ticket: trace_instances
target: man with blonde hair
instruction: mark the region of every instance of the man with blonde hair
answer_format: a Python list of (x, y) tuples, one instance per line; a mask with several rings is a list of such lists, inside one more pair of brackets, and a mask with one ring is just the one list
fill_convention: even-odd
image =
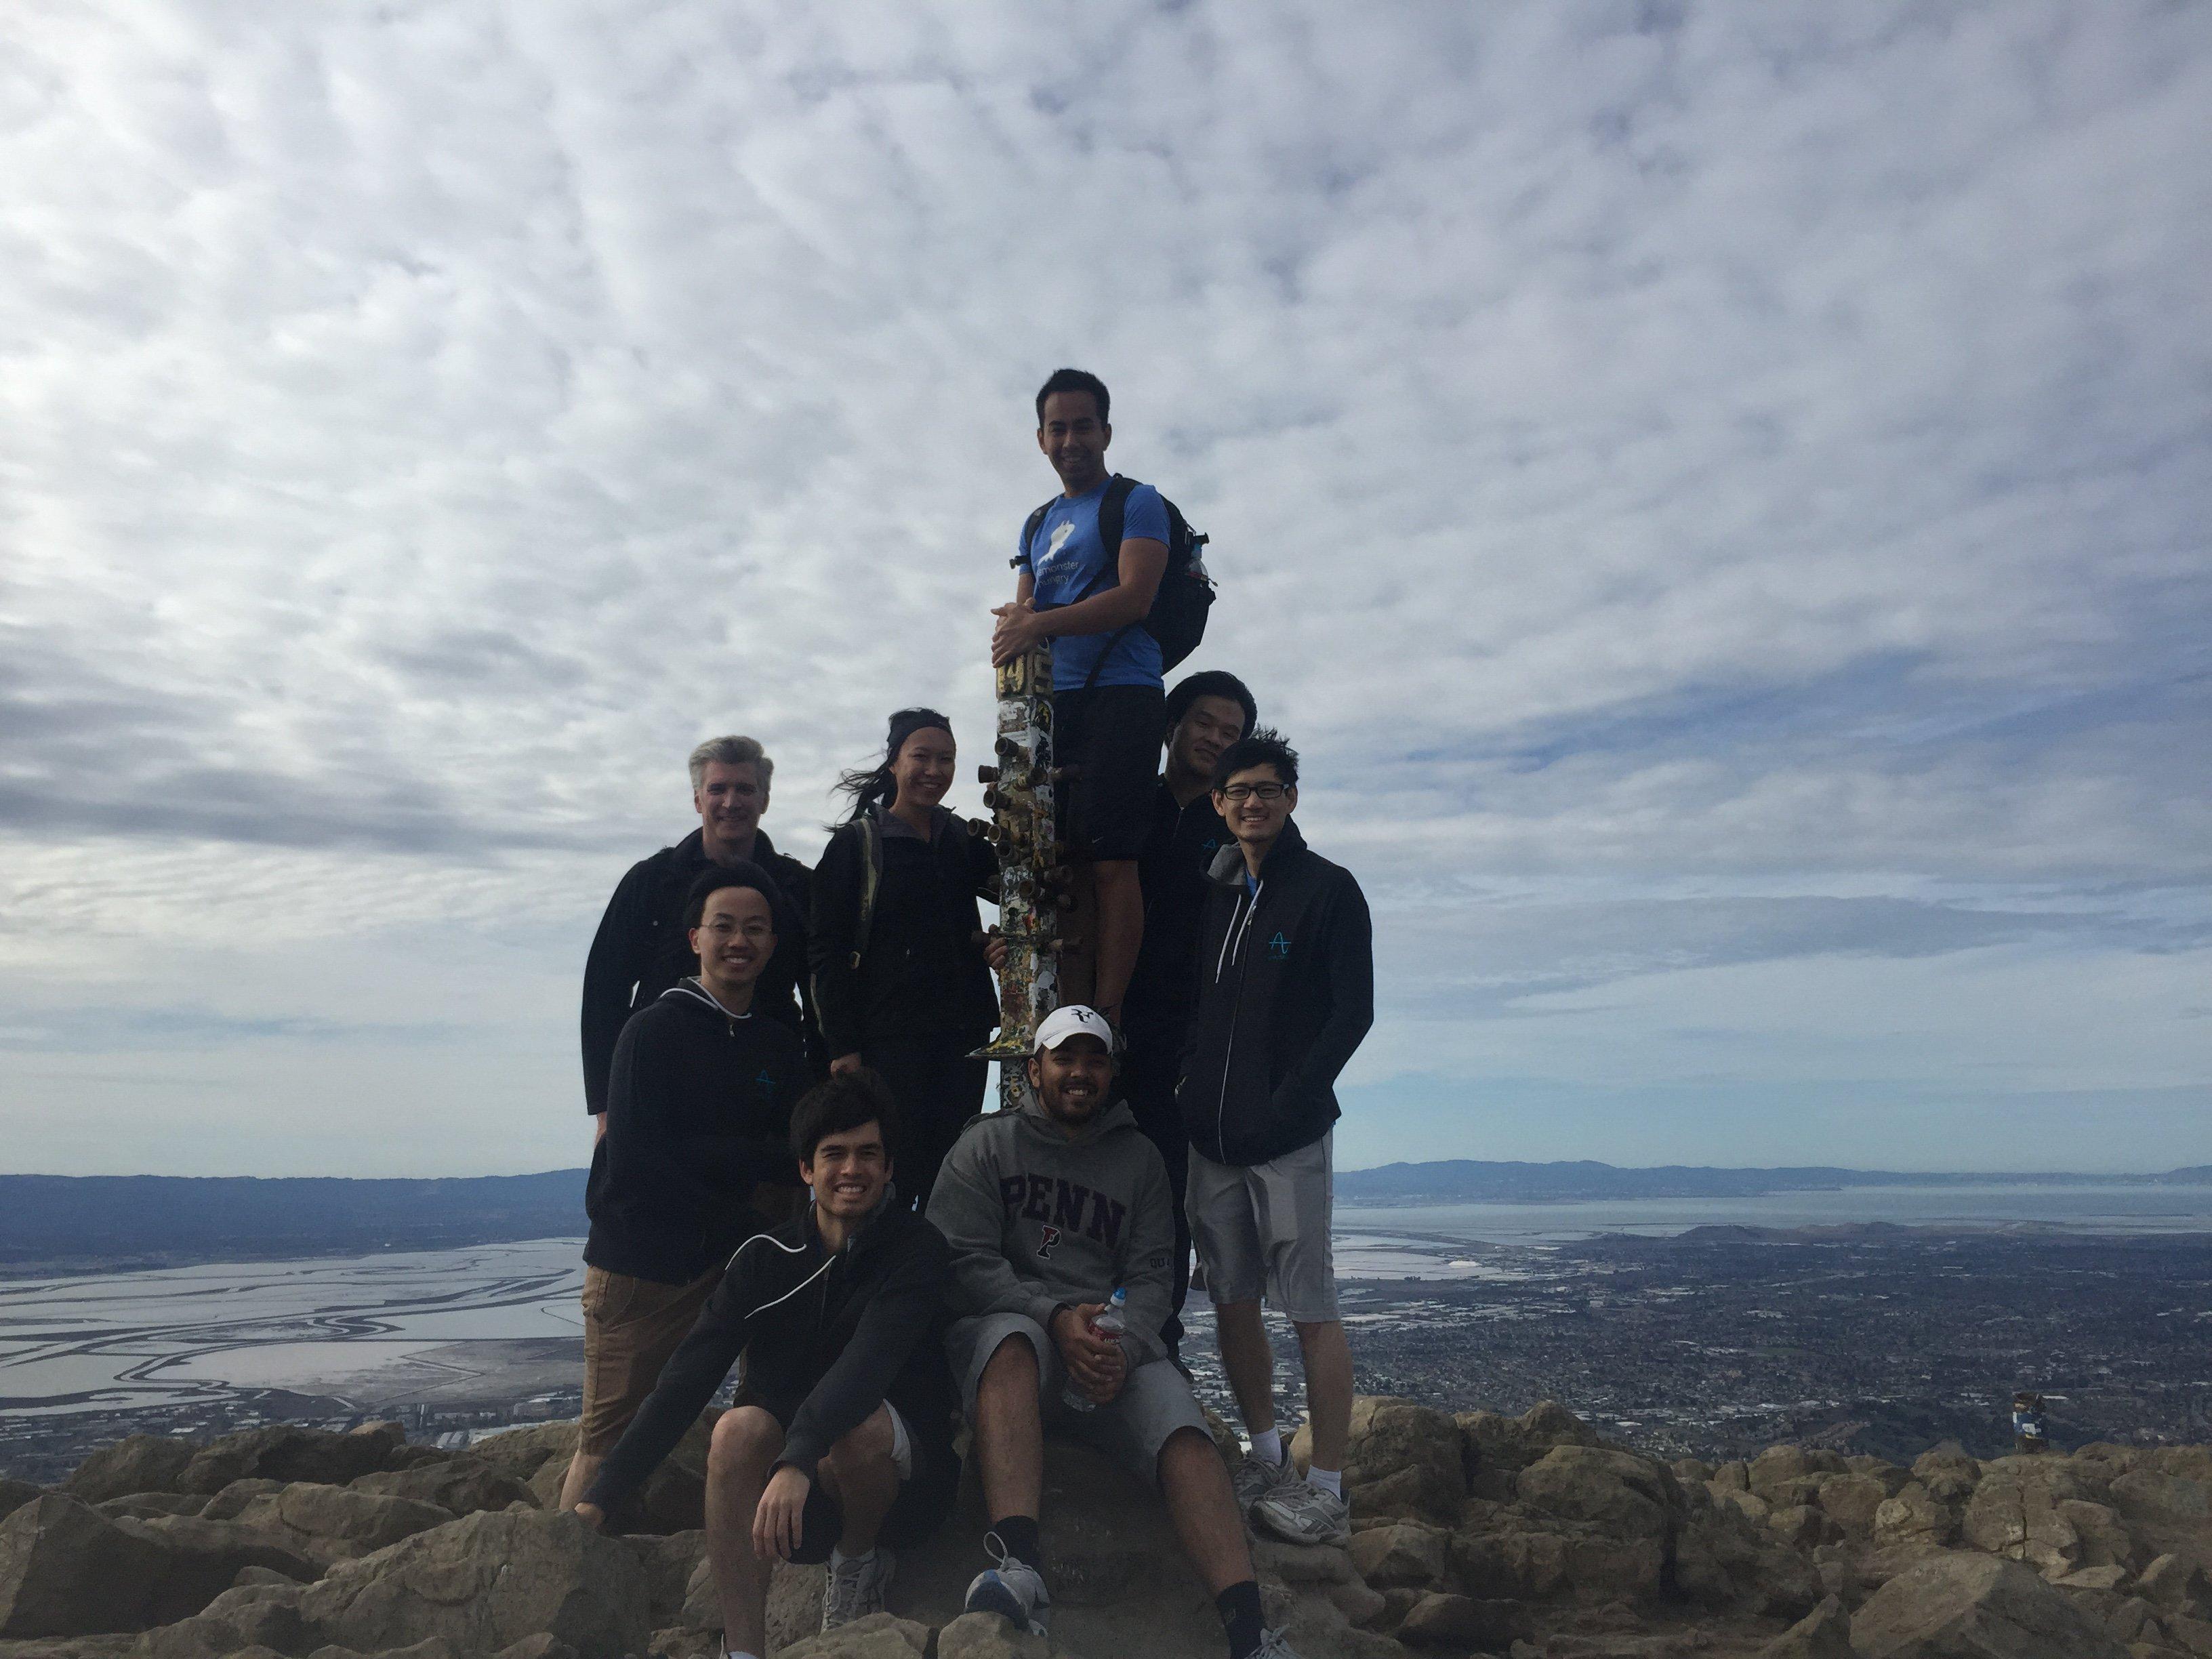
[(769, 804), (773, 762), (750, 737), (729, 735), (702, 741), (688, 757), (692, 799), (700, 823), (688, 836), (634, 865), (616, 888), (593, 940), (586, 966), (580, 1023), (586, 1100), (599, 1134), (605, 1132), (610, 1074), (617, 1041), (629, 1018), (696, 969), (684, 917), (687, 894), (707, 867), (750, 863), (766, 872), (775, 884), (775, 950), (755, 990), (755, 1009), (801, 1036), (818, 1073), (821, 1058), (802, 1000), (806, 969), (810, 871), (797, 860), (778, 853), (758, 823)]

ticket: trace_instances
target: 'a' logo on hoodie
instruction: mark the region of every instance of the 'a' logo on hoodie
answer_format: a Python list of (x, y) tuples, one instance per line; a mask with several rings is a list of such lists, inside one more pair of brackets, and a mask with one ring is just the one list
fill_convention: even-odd
[(775, 1079), (769, 1071), (764, 1069), (753, 1079), (763, 1098), (772, 1098), (775, 1087)]
[(1286, 960), (1290, 951), (1291, 940), (1279, 930), (1268, 942), (1270, 959)]

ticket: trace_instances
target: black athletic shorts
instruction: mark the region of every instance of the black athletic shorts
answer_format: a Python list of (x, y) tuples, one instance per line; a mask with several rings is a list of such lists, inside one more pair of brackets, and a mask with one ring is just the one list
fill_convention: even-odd
[(1149, 834), (1159, 776), (1165, 727), (1165, 693), (1160, 687), (1115, 685), (1058, 691), (1054, 697), (1054, 764), (1079, 767), (1080, 775), (1062, 792), (1061, 834), (1072, 859), (1080, 861), (1134, 861)]

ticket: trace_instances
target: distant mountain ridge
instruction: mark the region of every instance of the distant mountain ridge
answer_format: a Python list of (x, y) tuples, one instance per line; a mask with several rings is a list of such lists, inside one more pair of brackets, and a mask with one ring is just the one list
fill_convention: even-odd
[(2095, 1182), (2136, 1185), (2212, 1184), (2212, 1165), (2142, 1175), (2094, 1175), (2040, 1172), (1971, 1174), (1884, 1171), (1820, 1166), (1733, 1169), (1703, 1166), (1620, 1167), (1589, 1160), (1547, 1163), (1496, 1162), (1457, 1159), (1387, 1165), (1334, 1172), (1334, 1197), (1342, 1203), (1396, 1204), (1541, 1201), (1566, 1200), (1742, 1197), (1871, 1186), (1929, 1187)]
[[(421, 1250), (585, 1234), (584, 1170), (515, 1176), (432, 1179), (0, 1176), (0, 1273), (64, 1272), (222, 1260), (263, 1260), (392, 1249)], [(1877, 1185), (1971, 1186), (1997, 1182), (2212, 1184), (2212, 1165), (2138, 1176), (1925, 1174), (1820, 1167), (1728, 1169), (1699, 1166), (1620, 1167), (1594, 1161), (1529, 1163), (1446, 1160), (1336, 1171), (1334, 1194), (1342, 1204), (1406, 1205), (1666, 1198), (1729, 1198)]]
[(587, 1225), (583, 1207), (586, 1170), (570, 1170), (510, 1176), (411, 1179), (0, 1176), (0, 1272), (144, 1259), (149, 1263), (319, 1255), (387, 1249), (428, 1249), (584, 1233)]

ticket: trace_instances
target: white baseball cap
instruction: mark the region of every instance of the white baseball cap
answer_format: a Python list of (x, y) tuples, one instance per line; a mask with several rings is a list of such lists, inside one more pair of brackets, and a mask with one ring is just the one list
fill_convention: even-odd
[(1112, 1028), (1105, 1018), (1091, 1008), (1080, 1005), (1066, 1005), (1055, 1010), (1041, 1023), (1036, 1035), (1033, 1053), (1055, 1049), (1073, 1035), (1088, 1035), (1099, 1040), (1110, 1055), (1115, 1048)]

